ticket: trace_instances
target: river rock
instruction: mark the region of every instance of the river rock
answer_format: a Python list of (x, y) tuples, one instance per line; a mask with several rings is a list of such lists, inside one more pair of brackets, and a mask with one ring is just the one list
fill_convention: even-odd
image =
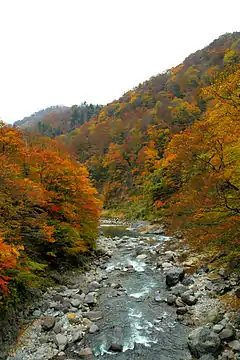
[(78, 329), (74, 329), (72, 333), (72, 342), (76, 342), (82, 339), (83, 337), (83, 331), (82, 333), (81, 329), (77, 328)]
[(57, 324), (56, 322), (53, 328), (54, 333), (55, 331), (55, 334), (59, 334), (61, 331), (62, 327), (60, 323), (61, 322), (57, 322)]
[(239, 351), (240, 353), (240, 341), (238, 340), (234, 340), (228, 343), (229, 347), (231, 347), (233, 351)]
[(185, 286), (180, 283), (178, 283), (178, 284), (171, 288), (171, 293), (177, 296), (181, 296), (181, 294), (185, 293), (188, 289), (189, 288)]
[(117, 352), (122, 352), (123, 348), (124, 347), (120, 344), (114, 343), (112, 343), (109, 348), (110, 351)]
[(167, 286), (171, 287), (175, 285), (180, 281), (183, 280), (184, 276), (185, 273), (183, 268), (179, 268), (175, 267), (171, 269), (167, 272), (166, 278), (166, 282)]
[(66, 336), (62, 334), (57, 334), (56, 337), (56, 342), (58, 346), (59, 350), (61, 350), (61, 351), (65, 349), (67, 345), (68, 341)]
[(147, 255), (145, 254), (141, 254), (136, 257), (138, 260), (143, 260), (147, 258)]
[(98, 331), (99, 329), (97, 325), (95, 324), (94, 324), (90, 327), (89, 332), (90, 333), (92, 334)]
[(169, 295), (167, 298), (167, 304), (170, 305), (174, 305), (176, 301), (177, 297), (174, 295)]
[(203, 326), (198, 328), (194, 330), (189, 334), (188, 341), (188, 345), (192, 355), (198, 358), (202, 356), (203, 355), (208, 354), (217, 355), (220, 349), (221, 343), (220, 337), (217, 334), (207, 327)]
[(177, 307), (184, 307), (185, 305), (181, 298), (179, 297), (178, 297), (175, 302)]
[(235, 335), (235, 330), (233, 326), (229, 324), (230, 325), (227, 325), (219, 334), (219, 338), (220, 336), (221, 340), (227, 340), (233, 338)]
[(195, 305), (197, 302), (197, 298), (192, 294), (194, 294), (192, 290), (189, 290), (185, 292), (181, 295), (181, 298), (185, 304), (189, 305), (190, 306)]
[(176, 311), (177, 314), (180, 315), (185, 315), (183, 314), (187, 313), (187, 308), (185, 307), (178, 307)]
[(163, 270), (166, 271), (173, 267), (173, 264), (169, 262), (163, 262), (162, 264), (161, 260), (159, 263), (158, 261), (158, 266), (162, 266)]
[(51, 330), (54, 326), (56, 321), (56, 318), (53, 316), (49, 316), (44, 319), (43, 320), (41, 325), (42, 325), (43, 330), (47, 331)]
[(92, 355), (92, 351), (91, 348), (87, 347), (82, 349), (76, 354), (80, 357), (90, 356)]
[(183, 281), (182, 279), (182, 284), (186, 286), (192, 285), (194, 282), (194, 280), (192, 276), (187, 276), (189, 277), (184, 277)]
[(81, 301), (78, 299), (71, 299), (71, 304), (72, 306), (77, 308), (81, 305)]
[(87, 311), (89, 312), (85, 312), (83, 313), (84, 317), (85, 317), (92, 321), (96, 321), (102, 318), (102, 313), (99, 311)]
[(219, 333), (223, 330), (224, 326), (221, 324), (217, 324), (213, 326), (213, 331), (217, 333)]
[(101, 284), (99, 282), (95, 281), (94, 281), (90, 283), (88, 287), (89, 288), (89, 292), (96, 291), (94, 290), (99, 289), (101, 288)]
[(84, 302), (87, 304), (91, 305), (95, 303), (95, 300), (94, 293), (88, 293), (85, 297)]

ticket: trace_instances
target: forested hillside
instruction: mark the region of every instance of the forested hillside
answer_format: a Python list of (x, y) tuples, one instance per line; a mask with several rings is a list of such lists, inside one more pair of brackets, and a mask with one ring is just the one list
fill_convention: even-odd
[[(54, 140), (37, 136), (23, 134), (18, 129), (10, 127), (0, 122), (0, 163), (1, 169), (0, 182), (0, 307), (8, 298), (12, 301), (12, 296), (18, 297), (20, 292), (27, 286), (33, 286), (41, 283), (42, 279), (49, 274), (47, 270), (63, 268), (68, 263), (72, 266), (81, 263), (81, 255), (91, 250), (94, 246), (98, 231), (98, 214), (100, 205), (96, 191), (89, 182), (87, 169), (78, 163), (74, 157), (70, 154)], [(11, 293), (11, 297), (6, 296)]]
[(176, 227), (182, 225), (194, 243), (203, 246), (211, 244), (227, 251), (229, 257), (235, 257), (239, 249), (240, 177), (239, 171), (240, 151), (240, 121), (239, 117), (240, 95), (240, 33), (224, 34), (205, 48), (191, 55), (180, 65), (154, 77), (126, 93), (118, 100), (102, 108), (99, 114), (77, 129), (69, 141), (73, 151), (77, 153), (80, 161), (86, 164), (103, 198), (106, 209), (116, 209), (126, 216), (150, 218), (154, 219), (162, 217)]
[(18, 127), (23, 130), (29, 131), (35, 133), (37, 133), (43, 136), (54, 137), (58, 136), (62, 134), (66, 134), (72, 131), (76, 128), (82, 125), (86, 122), (90, 120), (93, 115), (97, 115), (101, 109), (101, 105), (88, 104), (85, 102), (80, 105), (74, 105), (70, 107), (62, 106), (53, 106), (46, 109), (41, 110), (35, 113), (30, 116), (23, 119), (15, 122), (14, 126)]

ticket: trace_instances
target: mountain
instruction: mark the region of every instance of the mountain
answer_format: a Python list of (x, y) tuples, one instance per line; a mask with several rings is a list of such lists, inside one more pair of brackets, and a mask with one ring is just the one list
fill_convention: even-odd
[(153, 159), (160, 161), (163, 156), (165, 147), (174, 135), (179, 133), (201, 118), (207, 109), (207, 102), (202, 95), (202, 89), (212, 84), (221, 72), (226, 68), (232, 67), (240, 62), (240, 32), (222, 35), (206, 47), (187, 57), (181, 64), (158, 75), (153, 77), (124, 94), (121, 98), (105, 106), (88, 122), (79, 127), (70, 138), (70, 143), (74, 152), (78, 153), (80, 161), (86, 163), (98, 189), (103, 195), (107, 207), (117, 207), (132, 198), (142, 196), (142, 182), (146, 180), (146, 176), (154, 172), (155, 165)]
[(15, 122), (14, 126), (26, 131), (38, 133), (43, 136), (55, 137), (56, 136), (67, 133), (73, 130), (77, 127), (86, 122), (95, 114), (100, 110), (101, 106), (99, 105), (88, 104), (85, 102), (80, 105), (74, 105), (70, 107), (64, 106), (53, 106), (39, 111), (21, 120)]
[(86, 164), (93, 180), (104, 202), (105, 215), (152, 219), (160, 219), (173, 231), (178, 229), (196, 253), (202, 253), (207, 263), (219, 257), (218, 264), (223, 264), (230, 270), (239, 270), (240, 258), (240, 243), (239, 239), (240, 219), (240, 119), (239, 115), (240, 103), (240, 32), (221, 36), (206, 47), (189, 56), (179, 65), (144, 82), (126, 93), (119, 99), (103, 107), (98, 114), (77, 129), (67, 137), (67, 142), (78, 156), (79, 161)]

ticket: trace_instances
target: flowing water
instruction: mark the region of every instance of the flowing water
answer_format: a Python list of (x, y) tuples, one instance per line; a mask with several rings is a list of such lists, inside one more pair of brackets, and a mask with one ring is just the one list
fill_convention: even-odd
[[(154, 263), (155, 249), (161, 247), (165, 241), (171, 241), (167, 237), (156, 235), (143, 236), (131, 233), (120, 227), (103, 227), (104, 234), (112, 237), (116, 236), (117, 251), (105, 266), (108, 277), (105, 281), (106, 287), (102, 288), (98, 303), (94, 310), (100, 310), (104, 317), (97, 322), (100, 331), (87, 337), (86, 344), (91, 347), (94, 353), (94, 358), (106, 360), (114, 358), (124, 360), (137, 359), (156, 360), (186, 360), (191, 358), (186, 345), (187, 334), (190, 330), (176, 320), (176, 309), (169, 306), (163, 301), (167, 296), (167, 290), (165, 284), (165, 276), (160, 270), (155, 268)], [(109, 350), (111, 344), (123, 345), (122, 352), (114, 353)]]

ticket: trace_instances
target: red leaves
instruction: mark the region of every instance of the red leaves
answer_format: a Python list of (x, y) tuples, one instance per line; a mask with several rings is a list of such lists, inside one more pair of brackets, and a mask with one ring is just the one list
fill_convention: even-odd
[[(46, 262), (51, 254), (63, 256), (67, 252), (72, 255), (87, 251), (94, 242), (97, 231), (100, 202), (96, 197), (97, 192), (89, 182), (87, 169), (74, 160), (71, 155), (58, 146), (56, 142), (49, 139), (35, 138), (31, 144), (25, 143), (22, 139), (22, 134), (16, 129), (0, 123), (0, 155), (1, 177), (0, 200), (0, 229), (4, 228), (4, 239), (0, 238), (0, 291), (6, 295), (9, 293), (9, 283), (14, 279), (13, 270), (17, 273), (22, 271), (31, 272), (29, 261)], [(28, 258), (30, 252), (33, 259)], [(17, 244), (26, 245), (21, 247)]]

